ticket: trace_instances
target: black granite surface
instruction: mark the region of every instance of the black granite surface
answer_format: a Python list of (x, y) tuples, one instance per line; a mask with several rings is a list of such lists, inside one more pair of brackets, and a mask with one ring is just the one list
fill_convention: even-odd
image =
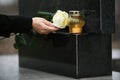
[[(20, 15), (31, 16), (35, 16), (35, 15), (38, 11), (55, 12), (59, 9), (64, 10), (68, 12), (70, 10), (79, 10), (83, 13), (84, 13), (86, 23), (83, 32), (84, 33), (80, 35), (76, 35), (68, 34), (68, 27), (57, 32), (46, 36), (42, 35), (38, 35), (34, 36), (34, 42), (30, 43), (31, 44), (27, 46), (20, 49), (19, 52), (20, 66), (33, 69), (46, 71), (49, 72), (68, 76), (76, 78), (85, 77), (98, 76), (107, 75), (111, 75), (112, 70), (111, 69), (111, 35), (115, 30), (115, 26), (114, 13), (115, 15), (114, 6), (115, 8), (114, 0), (33, 0), (19, 0), (19, 11)], [(28, 41), (29, 43), (33, 37), (33, 36), (29, 34), (25, 34)]]
[[(41, 36), (43, 35), (34, 36), (37, 38), (34, 38), (34, 42), (31, 43), (31, 45), (29, 45), (20, 49), (19, 50), (20, 62), (20, 66), (34, 69), (39, 70), (50, 72), (54, 73), (68, 76), (77, 78), (80, 77), (101, 76), (99, 75), (111, 75), (111, 35), (107, 34), (94, 34), (76, 35), (70, 35), (56, 34), (52, 34), (48, 36)], [(28, 37), (28, 42), (31, 41), (31, 37), (30, 35), (26, 35), (27, 39)]]

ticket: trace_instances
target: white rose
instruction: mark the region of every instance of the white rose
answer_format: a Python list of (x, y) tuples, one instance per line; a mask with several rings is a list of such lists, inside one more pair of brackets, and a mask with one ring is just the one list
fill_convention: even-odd
[(53, 19), (52, 20), (54, 25), (59, 28), (64, 28), (68, 25), (69, 21), (69, 16), (67, 12), (59, 10), (57, 10), (57, 11), (53, 17)]

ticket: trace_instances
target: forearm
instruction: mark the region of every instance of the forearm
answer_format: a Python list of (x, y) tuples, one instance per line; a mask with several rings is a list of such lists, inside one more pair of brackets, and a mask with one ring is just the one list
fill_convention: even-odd
[(31, 17), (19, 16), (12, 16), (0, 15), (0, 35), (5, 36), (9, 36), (10, 33), (25, 33), (29, 32), (32, 28), (32, 18)]

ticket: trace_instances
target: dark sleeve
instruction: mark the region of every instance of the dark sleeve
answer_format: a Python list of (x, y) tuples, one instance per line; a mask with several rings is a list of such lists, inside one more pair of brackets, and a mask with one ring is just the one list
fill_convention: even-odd
[(29, 32), (32, 28), (32, 17), (18, 16), (11, 16), (1, 15), (0, 13), (0, 36), (2, 36), (9, 37), (10, 33), (25, 33)]

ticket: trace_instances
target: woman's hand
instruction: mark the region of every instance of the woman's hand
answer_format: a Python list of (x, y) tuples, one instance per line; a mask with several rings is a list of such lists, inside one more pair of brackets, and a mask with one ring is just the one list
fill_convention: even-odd
[(59, 30), (59, 28), (55, 27), (52, 23), (43, 18), (37, 17), (33, 17), (32, 19), (32, 23), (33, 29), (37, 32), (41, 34), (48, 34), (55, 31)]

